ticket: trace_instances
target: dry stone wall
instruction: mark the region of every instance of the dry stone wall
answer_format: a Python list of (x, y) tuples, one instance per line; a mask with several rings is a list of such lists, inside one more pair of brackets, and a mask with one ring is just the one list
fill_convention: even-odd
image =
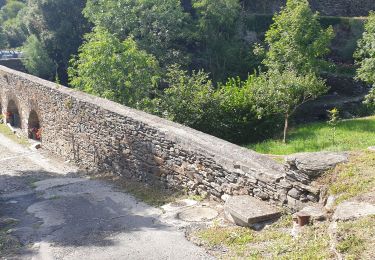
[(319, 200), (319, 190), (310, 186), (311, 180), (287, 170), (281, 165), (267, 157), (217, 138), (146, 113), (122, 106), (116, 103), (71, 89), (19, 72), (0, 66), (0, 101), (3, 114), (7, 113), (7, 106), (12, 99), (16, 104), (21, 118), (21, 125), (24, 131), (29, 128), (28, 119), (31, 112), (35, 111), (38, 115), (42, 129), (42, 146), (50, 151), (74, 162), (87, 172), (108, 172), (128, 178), (150, 182), (156, 181), (161, 182), (167, 186), (185, 190), (193, 194), (208, 195), (218, 199), (225, 199), (231, 195), (249, 195), (278, 204), (286, 205), (291, 208), (299, 207), (303, 202), (315, 201)]
[[(350, 17), (367, 16), (370, 10), (375, 10), (375, 0), (308, 0), (313, 10), (318, 11), (323, 15), (334, 16), (348, 16)], [(244, 3), (247, 10), (253, 13), (273, 13), (276, 11), (280, 10), (280, 7), (285, 5), (286, 0), (245, 0)]]

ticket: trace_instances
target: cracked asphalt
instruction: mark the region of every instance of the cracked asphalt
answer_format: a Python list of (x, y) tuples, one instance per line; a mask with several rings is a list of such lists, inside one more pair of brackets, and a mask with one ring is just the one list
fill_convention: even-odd
[(0, 259), (26, 259), (30, 260), (61, 259), (67, 260), (96, 259), (104, 260), (111, 259), (206, 259), (212, 258), (201, 248), (186, 240), (183, 230), (179, 230), (178, 226), (165, 222), (162, 217), (162, 211), (138, 201), (130, 195), (118, 190), (108, 183), (83, 177), (77, 174), (77, 169), (55, 158), (50, 157), (39, 151), (34, 151), (15, 143), (0, 134), (0, 216), (18, 219), (17, 225), (12, 228), (11, 233), (24, 245), (17, 255), (9, 256), (0, 256)]

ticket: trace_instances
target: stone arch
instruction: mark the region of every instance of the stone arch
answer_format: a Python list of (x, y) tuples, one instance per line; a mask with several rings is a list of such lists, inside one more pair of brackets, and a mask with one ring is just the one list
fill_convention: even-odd
[(12, 99), (8, 101), (6, 118), (6, 122), (10, 124), (12, 126), (16, 128), (22, 128), (22, 123), (20, 113), (16, 102)]
[(38, 114), (35, 110), (31, 110), (29, 114), (28, 121), (28, 137), (35, 140), (41, 140), (41, 127), (40, 118)]

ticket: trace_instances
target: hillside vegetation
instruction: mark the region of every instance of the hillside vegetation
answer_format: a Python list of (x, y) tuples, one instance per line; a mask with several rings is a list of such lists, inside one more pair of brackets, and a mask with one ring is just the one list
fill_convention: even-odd
[[(370, 85), (374, 84), (372, 59), (373, 55), (374, 14), (370, 12), (367, 17), (346, 17), (321, 15), (352, 13), (347, 10), (350, 2), (324, 4), (303, 0), (273, 1), (260, 3), (246, 0), (146, 0), (142, 1), (122, 0), (9, 0), (0, 2), (0, 48), (21, 48), (25, 57), (22, 61), (29, 73), (138, 109), (163, 117), (238, 144), (255, 143), (283, 132), (283, 141), (287, 142), (289, 129), (297, 108), (328, 93), (333, 94), (341, 91), (339, 84), (356, 85), (354, 77)], [(366, 7), (356, 8), (357, 13), (366, 14)], [(367, 100), (369, 105), (374, 104), (371, 94)], [(363, 87), (361, 96), (365, 95), (369, 88)], [(315, 12), (317, 7), (324, 11), (320, 13)], [(338, 77), (344, 80), (329, 80)], [(373, 5), (365, 3), (368, 9)], [(264, 10), (278, 10), (273, 13)]]

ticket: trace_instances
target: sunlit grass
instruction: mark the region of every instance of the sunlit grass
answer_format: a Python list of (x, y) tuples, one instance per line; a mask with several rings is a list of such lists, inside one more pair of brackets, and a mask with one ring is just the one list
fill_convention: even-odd
[(307, 124), (291, 130), (289, 134), (287, 144), (285, 144), (280, 140), (271, 139), (260, 143), (247, 145), (246, 147), (261, 153), (281, 155), (303, 152), (328, 151), (348, 151), (364, 149), (370, 146), (375, 146), (375, 116), (371, 117), (341, 121), (336, 127), (335, 133), (330, 125), (324, 122)]
[(336, 166), (336, 168), (326, 173), (319, 181), (322, 184), (328, 185), (329, 193), (337, 197), (336, 203), (338, 203), (368, 192), (375, 191), (375, 176), (374, 172), (375, 166), (375, 152), (365, 151), (367, 152), (357, 152), (353, 153), (348, 163), (343, 164)]
[(29, 143), (27, 139), (28, 138), (23, 137), (19, 137), (12, 132), (7, 125), (3, 124), (0, 124), (0, 134), (4, 134), (3, 135), (17, 143), (24, 145), (28, 145)]
[(329, 248), (329, 237), (327, 233), (327, 223), (323, 223), (313, 226), (308, 226), (303, 229), (301, 234), (296, 240), (292, 237), (289, 231), (292, 227), (291, 215), (287, 215), (267, 228), (260, 231), (255, 231), (247, 228), (237, 227), (222, 227), (214, 226), (197, 232), (194, 235), (200, 239), (206, 247), (217, 252), (217, 256), (223, 259), (316, 259), (329, 259), (333, 256)]

